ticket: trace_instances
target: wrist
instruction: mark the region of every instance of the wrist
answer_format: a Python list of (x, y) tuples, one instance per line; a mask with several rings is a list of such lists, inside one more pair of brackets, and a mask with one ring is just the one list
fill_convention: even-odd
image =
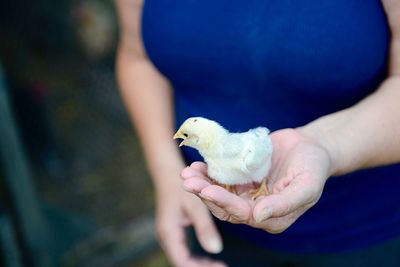
[(345, 172), (340, 161), (341, 157), (339, 147), (336, 143), (334, 138), (328, 133), (329, 129), (323, 129), (317, 126), (312, 123), (303, 126), (296, 129), (304, 136), (304, 137), (320, 147), (321, 149), (325, 151), (329, 159), (329, 168), (328, 172), (329, 176), (333, 176), (342, 174)]

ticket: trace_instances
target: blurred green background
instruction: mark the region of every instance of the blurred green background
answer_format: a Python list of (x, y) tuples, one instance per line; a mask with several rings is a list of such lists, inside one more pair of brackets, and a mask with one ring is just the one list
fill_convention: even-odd
[[(0, 123), (5, 130), (2, 134), (3, 152), (0, 164), (0, 230), (2, 234), (0, 266), (97, 266), (168, 266), (155, 241), (153, 214), (153, 194), (150, 181), (137, 139), (124, 109), (116, 86), (114, 68), (115, 52), (118, 34), (118, 27), (113, 1), (99, 0), (31, 0), (0, 1), (0, 62), (3, 74), (0, 82), (7, 95), (1, 95), (12, 111), (12, 122), (3, 119)], [(11, 138), (21, 141), (21, 147), (16, 146), (3, 134), (15, 126), (18, 134), (12, 133)], [(29, 212), (35, 212), (41, 219), (30, 221)], [(18, 171), (26, 166), (27, 175), (20, 175)], [(33, 192), (33, 199), (24, 198), (27, 192)], [(35, 237), (29, 241), (31, 233)]]

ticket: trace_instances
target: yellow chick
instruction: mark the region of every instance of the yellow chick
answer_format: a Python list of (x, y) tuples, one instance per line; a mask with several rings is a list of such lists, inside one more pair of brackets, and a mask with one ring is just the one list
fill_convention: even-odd
[(251, 183), (256, 182), (261, 184), (259, 188), (250, 192), (253, 200), (260, 195), (268, 194), (266, 183), (266, 177), (271, 166), (272, 144), (268, 129), (264, 127), (258, 127), (242, 133), (231, 133), (216, 122), (200, 117), (193, 117), (186, 120), (180, 127), (173, 137), (175, 139), (183, 139), (179, 146), (188, 146), (197, 149), (208, 165), (208, 176), (223, 186), (228, 190), (235, 193), (233, 185)]

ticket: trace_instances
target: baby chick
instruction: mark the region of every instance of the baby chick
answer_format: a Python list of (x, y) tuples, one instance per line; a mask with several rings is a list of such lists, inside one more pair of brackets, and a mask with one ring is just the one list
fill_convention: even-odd
[(271, 166), (272, 146), (268, 128), (262, 127), (258, 127), (242, 133), (231, 133), (216, 122), (200, 117), (193, 117), (186, 120), (180, 127), (173, 137), (175, 139), (183, 139), (179, 146), (188, 146), (197, 149), (208, 165), (208, 176), (232, 192), (233, 185), (240, 184), (245, 184), (254, 182), (261, 183), (259, 188), (250, 192), (254, 201), (258, 196), (269, 193), (266, 186), (266, 177)]

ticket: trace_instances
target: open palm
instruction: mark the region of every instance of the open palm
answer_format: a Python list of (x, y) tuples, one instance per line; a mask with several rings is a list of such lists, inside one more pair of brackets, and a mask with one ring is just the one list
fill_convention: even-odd
[(298, 219), (301, 215), (318, 201), (322, 193), (325, 182), (330, 175), (331, 165), (330, 157), (324, 148), (313, 140), (307, 137), (299, 129), (283, 129), (271, 134), (273, 149), (272, 166), (267, 178), (267, 184), (270, 194), (266, 196), (259, 196), (254, 202), (248, 192), (255, 185), (236, 185), (237, 194), (233, 194), (220, 186), (214, 185), (207, 176), (207, 164), (200, 162), (196, 162), (182, 171), (181, 175), (184, 180), (184, 189), (199, 196), (217, 218), (234, 223), (246, 224), (273, 233), (278, 233), (284, 231)]

